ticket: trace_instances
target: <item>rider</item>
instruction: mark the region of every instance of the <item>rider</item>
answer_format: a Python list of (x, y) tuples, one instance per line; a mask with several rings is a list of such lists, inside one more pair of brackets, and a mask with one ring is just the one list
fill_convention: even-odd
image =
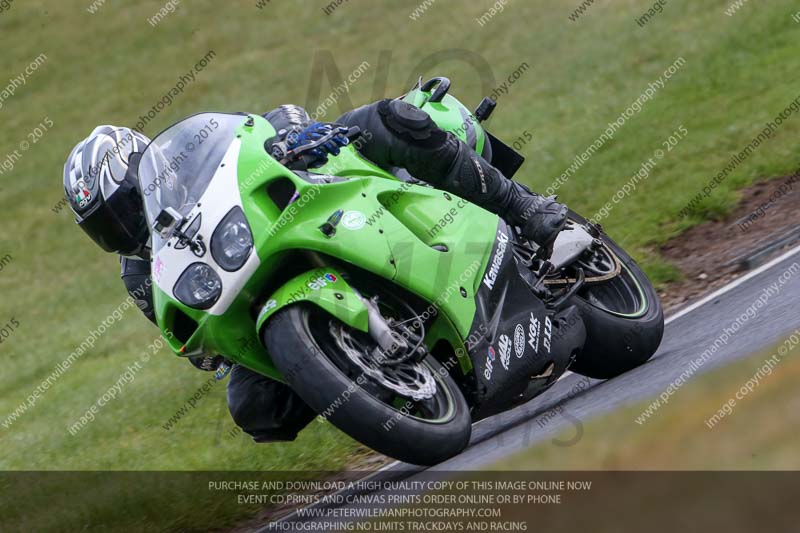
[[(368, 133), (360, 144), (360, 153), (384, 169), (404, 168), (414, 177), (464, 198), (503, 217), (521, 230), (522, 235), (541, 246), (549, 247), (566, 221), (567, 208), (551, 198), (546, 198), (507, 178), (467, 144), (436, 126), (427, 113), (401, 100), (385, 99), (346, 113), (336, 121), (336, 125), (355, 126)], [(124, 127), (100, 126), (72, 150), (65, 164), (63, 177), (66, 196), (78, 224), (102, 249), (120, 255), (122, 281), (147, 318), (155, 323), (151, 289), (149, 236), (136, 171), (141, 155), (149, 141), (144, 135)], [(298, 432), (314, 418), (315, 414), (289, 387), (239, 365), (233, 365), (227, 391), (228, 406), (234, 421), (257, 442), (294, 440)], [(291, 149), (310, 143), (337, 126), (312, 121), (305, 109), (295, 105), (282, 105), (264, 115), (279, 134), (267, 143), (271, 151), (276, 145)], [(287, 165), (295, 170), (323, 165), (329, 153), (336, 154), (348, 139), (339, 134), (330, 142), (301, 156)], [(214, 371), (225, 361), (222, 356), (189, 358), (198, 369)]]

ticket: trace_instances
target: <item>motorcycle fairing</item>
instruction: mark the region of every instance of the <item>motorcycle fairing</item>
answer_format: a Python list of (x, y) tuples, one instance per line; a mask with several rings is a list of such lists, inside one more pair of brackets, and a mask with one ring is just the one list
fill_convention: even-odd
[(574, 328), (568, 335), (559, 335), (556, 343), (554, 335), (562, 323), (563, 317), (546, 308), (543, 302), (537, 298), (520, 275), (513, 250), (514, 234), (504, 221), (499, 220), (492, 252), (475, 298), (476, 310), (467, 345), (473, 364), (476, 383), (476, 392), (474, 416), (481, 417), (506, 407), (525, 392), (532, 378), (539, 376), (554, 380), (567, 369), (576, 350), (583, 344), (580, 328)]

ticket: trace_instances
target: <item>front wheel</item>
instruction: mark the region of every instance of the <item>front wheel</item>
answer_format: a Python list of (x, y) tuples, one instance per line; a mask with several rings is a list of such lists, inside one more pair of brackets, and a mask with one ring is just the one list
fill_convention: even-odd
[(310, 407), (345, 433), (378, 452), (406, 462), (423, 465), (433, 465), (454, 456), (467, 447), (471, 433), (471, 420), (467, 402), (446, 369), (429, 354), (420, 364), (412, 361), (391, 366), (379, 364), (377, 344), (366, 334), (351, 328), (316, 306), (309, 304), (294, 304), (280, 311), (269, 321), (263, 332), (263, 341), (275, 364), (287, 382)]

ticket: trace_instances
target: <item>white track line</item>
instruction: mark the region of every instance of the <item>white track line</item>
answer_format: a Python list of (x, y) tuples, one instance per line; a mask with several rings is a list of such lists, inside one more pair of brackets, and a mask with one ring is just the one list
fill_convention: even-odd
[[(686, 315), (730, 291), (750, 279), (769, 269), (775, 265), (800, 252), (800, 246), (797, 246), (756, 269), (749, 272), (745, 275), (731, 282), (694, 303), (689, 305), (665, 319), (665, 324), (668, 324)], [(387, 465), (376, 471), (379, 472), (390, 469), (399, 463), (399, 461)], [(557, 380), (559, 381), (568, 377), (574, 373), (568, 370)]]
[[(767, 270), (773, 266), (794, 255), (800, 252), (800, 246), (797, 246), (765, 264), (717, 290), (694, 303), (682, 309), (664, 320), (666, 325), (689, 313), (735, 288), (750, 279)], [(388, 464), (369, 475), (366, 479), (373, 477), (379, 473), (391, 469), (401, 462), (396, 461)], [(559, 381), (573, 374), (574, 373), (568, 370), (557, 380)], [(280, 522), (296, 514), (297, 510), (282, 519), (277, 520)]]
[(730, 291), (750, 279), (756, 276), (788, 258), (800, 252), (800, 246), (797, 246), (756, 269), (749, 272), (747, 274), (724, 286), (712, 293), (704, 297), (700, 300), (682, 309), (669, 317), (665, 320), (665, 324), (672, 322), (693, 311), (707, 303)]

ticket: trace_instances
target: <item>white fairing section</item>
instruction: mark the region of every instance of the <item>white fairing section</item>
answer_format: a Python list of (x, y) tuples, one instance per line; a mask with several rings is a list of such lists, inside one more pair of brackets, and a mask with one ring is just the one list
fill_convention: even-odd
[(237, 164), (242, 141), (235, 139), (227, 151), (217, 171), (207, 189), (199, 201), (201, 208), (195, 207), (186, 218), (189, 223), (198, 213), (202, 213), (202, 221), (198, 235), (202, 235), (207, 251), (202, 258), (197, 257), (188, 247), (178, 250), (174, 249), (175, 239), (170, 240), (171, 246), (163, 246), (153, 259), (152, 270), (155, 284), (172, 298), (176, 300), (173, 289), (178, 279), (188, 266), (196, 262), (202, 262), (213, 268), (222, 281), (222, 294), (213, 307), (205, 311), (213, 315), (221, 315), (225, 313), (242, 288), (259, 266), (260, 261), (254, 248), (244, 266), (236, 272), (227, 272), (217, 265), (211, 254), (211, 237), (218, 224), (233, 207), (242, 205), (237, 176)]

